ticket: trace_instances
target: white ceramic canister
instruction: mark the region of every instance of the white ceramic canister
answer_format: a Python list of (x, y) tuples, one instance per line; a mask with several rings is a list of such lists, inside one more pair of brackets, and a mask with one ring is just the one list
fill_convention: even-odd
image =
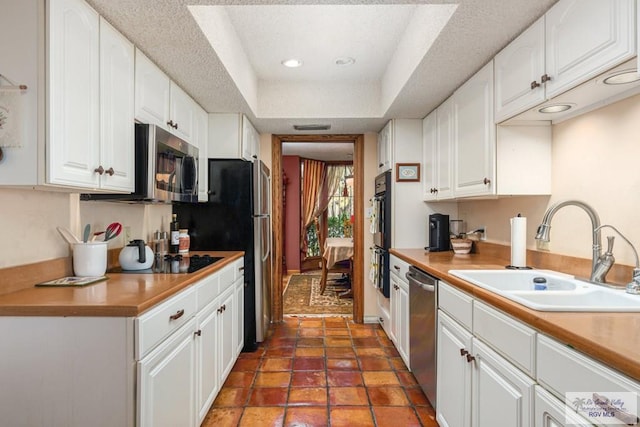
[(107, 250), (108, 242), (96, 242), (77, 243), (73, 244), (73, 269), (76, 276), (86, 277), (93, 276), (102, 276), (105, 274), (107, 266)]

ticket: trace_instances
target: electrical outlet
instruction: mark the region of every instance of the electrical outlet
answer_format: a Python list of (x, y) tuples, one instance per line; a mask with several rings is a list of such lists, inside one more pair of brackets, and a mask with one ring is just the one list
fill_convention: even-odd
[(486, 226), (482, 226), (478, 228), (480, 228), (484, 230), (484, 232), (479, 234), (480, 238), (481, 241), (485, 241), (487, 238), (487, 228)]
[(123, 233), (124, 245), (128, 244), (131, 240), (131, 230), (130, 226), (124, 226), (123, 229)]

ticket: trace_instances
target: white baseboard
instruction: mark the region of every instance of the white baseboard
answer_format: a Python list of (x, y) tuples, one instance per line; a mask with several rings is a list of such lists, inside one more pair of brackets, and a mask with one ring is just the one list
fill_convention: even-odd
[(373, 315), (369, 315), (371, 316), (364, 316), (363, 321), (365, 324), (370, 323), (379, 323), (379, 316)]

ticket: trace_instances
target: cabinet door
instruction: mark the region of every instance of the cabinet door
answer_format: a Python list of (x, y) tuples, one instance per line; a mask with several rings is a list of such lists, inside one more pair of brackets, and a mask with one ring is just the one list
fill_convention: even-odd
[(196, 388), (195, 377), (195, 343), (193, 333), (195, 329), (195, 320), (193, 318), (159, 347), (138, 363), (138, 427), (160, 427), (191, 426), (195, 425), (195, 392)]
[(134, 46), (118, 32), (105, 20), (101, 17), (100, 25), (100, 163), (107, 172), (101, 175), (101, 188), (119, 191), (133, 192), (135, 188), (134, 167)]
[(635, 0), (565, 0), (559, 2), (546, 13), (546, 71), (551, 80), (546, 82), (546, 95), (548, 99), (560, 94), (574, 86), (585, 81), (634, 56), (636, 51), (635, 40)]
[(506, 360), (474, 338), (473, 343), (474, 368), (472, 378), (472, 423), (473, 427), (528, 427), (533, 425), (534, 381), (515, 368)]
[(471, 351), (472, 335), (448, 316), (439, 310), (438, 314), (437, 359), (437, 393), (436, 420), (441, 427), (471, 427), (471, 363), (466, 360), (466, 352)]
[(592, 423), (587, 421), (574, 412), (572, 408), (567, 411), (564, 403), (553, 396), (541, 387), (537, 385), (535, 387), (535, 418), (534, 423), (535, 427), (573, 427), (577, 426), (584, 427), (591, 427)]
[(423, 200), (428, 201), (437, 199), (437, 167), (438, 161), (437, 144), (437, 110), (435, 110), (423, 119), (423, 169), (424, 173), (423, 192)]
[(258, 158), (258, 152), (259, 138), (257, 132), (247, 117), (243, 115), (242, 118), (242, 136), (240, 141), (242, 158), (252, 162)]
[(398, 287), (397, 302), (398, 306), (396, 332), (397, 348), (407, 367), (410, 369), (409, 329), (409, 284), (402, 280), (398, 280)]
[(220, 380), (217, 368), (218, 358), (217, 350), (220, 345), (220, 339), (218, 331), (218, 300), (214, 300), (197, 315), (197, 330), (199, 334), (196, 338), (196, 361), (198, 375), (196, 380), (197, 384), (197, 395), (198, 425), (202, 422), (221, 386)]
[(219, 342), (219, 351), (218, 355), (220, 363), (219, 377), (222, 384), (232, 368), (235, 361), (234, 331), (235, 314), (234, 299), (234, 289), (231, 285), (221, 296), (219, 300), (219, 305), (221, 309), (218, 319), (220, 339)]
[(378, 169), (377, 173), (380, 174), (385, 172), (391, 169), (391, 149), (393, 129), (393, 122), (389, 121), (379, 134), (378, 137), (377, 147)]
[(135, 117), (139, 122), (157, 125), (168, 130), (172, 130), (168, 127), (169, 117), (170, 80), (158, 67), (143, 54), (140, 50), (136, 49), (135, 66)]
[(48, 83), (48, 98), (47, 179), (48, 183), (93, 188), (97, 188), (99, 183), (99, 175), (93, 171), (99, 166), (99, 140), (100, 136), (99, 121), (99, 15), (82, 0), (53, 0), (49, 2), (48, 17), (48, 50), (49, 54)]
[(198, 201), (203, 202), (208, 201), (208, 115), (205, 110), (196, 105), (195, 115), (194, 134), (194, 139), (193, 143), (198, 147), (199, 162), (198, 181)]
[(545, 21), (543, 16), (495, 56), (495, 122), (498, 123), (545, 101), (545, 91), (540, 79), (545, 71)]
[(438, 200), (442, 200), (454, 198), (453, 177), (454, 138), (454, 117), (453, 102), (451, 98), (438, 107), (437, 113), (437, 138), (436, 143), (437, 159), (436, 170), (437, 176), (436, 195)]
[(470, 79), (454, 94), (455, 134), (455, 185), (454, 192), (456, 196), (490, 195), (494, 193), (495, 185), (495, 144), (496, 146), (493, 100), (493, 62), (490, 62)]
[(235, 357), (239, 355), (244, 345), (244, 277), (242, 274), (239, 279), (235, 283), (234, 309), (235, 315), (233, 332), (234, 330), (234, 341), (236, 350)]
[(170, 83), (170, 111), (169, 115), (170, 119), (169, 130), (176, 135), (188, 142), (192, 142), (194, 133), (195, 113), (195, 102), (181, 88), (172, 81)]
[(390, 335), (389, 337), (398, 349), (399, 345), (398, 340), (398, 329), (400, 321), (399, 317), (400, 305), (399, 286), (398, 284), (399, 280), (395, 274), (390, 274)]

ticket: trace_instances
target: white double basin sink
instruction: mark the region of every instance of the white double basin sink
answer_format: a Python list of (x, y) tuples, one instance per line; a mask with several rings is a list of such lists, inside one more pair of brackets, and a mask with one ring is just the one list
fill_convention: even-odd
[[(535, 310), (542, 311), (573, 311), (596, 312), (640, 312), (640, 295), (627, 294), (623, 289), (619, 290), (605, 287), (580, 280), (570, 275), (549, 270), (450, 270), (449, 274), (464, 280)], [(534, 278), (544, 278), (547, 282), (537, 287), (547, 289), (536, 289)]]

